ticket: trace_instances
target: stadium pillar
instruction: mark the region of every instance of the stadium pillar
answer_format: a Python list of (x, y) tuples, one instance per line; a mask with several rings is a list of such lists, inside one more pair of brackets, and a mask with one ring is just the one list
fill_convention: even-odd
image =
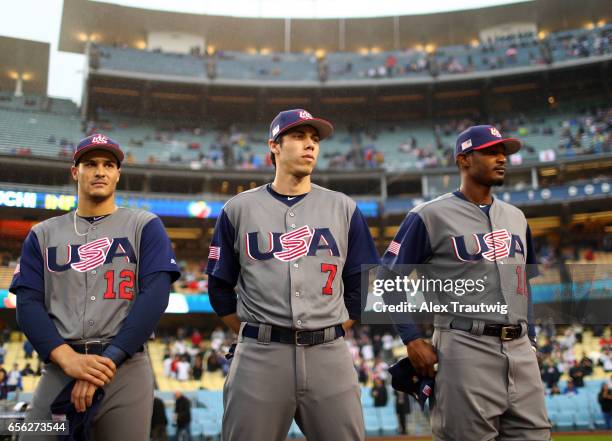
[(142, 87), (141, 94), (142, 98), (141, 99), (139, 113), (141, 117), (147, 115), (150, 108), (150, 103), (149, 94), (151, 87), (151, 82), (145, 81)]
[(399, 16), (394, 16), (393, 19), (393, 39), (394, 49), (396, 50), (400, 50), (400, 25)]
[(491, 82), (490, 78), (486, 78), (480, 92), (481, 94), (481, 101), (480, 103), (481, 107), (480, 111), (482, 116), (488, 119), (490, 106)]
[(15, 84), (15, 89), (14, 96), (17, 97), (22, 97), (23, 95), (23, 77), (21, 73), (20, 72), (17, 76)]
[(434, 90), (435, 88), (433, 84), (429, 84), (427, 87), (426, 95), (427, 117), (429, 118), (433, 118), (434, 114)]
[(610, 84), (610, 74), (611, 76), (610, 67), (610, 61), (604, 61), (601, 65), (600, 72), (600, 76), (602, 84), (603, 89), (605, 90), (606, 96), (608, 103), (612, 98), (612, 94)]
[(209, 194), (213, 192), (212, 184), (211, 179), (208, 175), (205, 175), (203, 180), (202, 183), (202, 187), (201, 192), (204, 194)]
[(149, 193), (151, 190), (151, 175), (147, 173), (146, 173), (143, 178), (142, 183), (142, 192), (145, 193)]
[(291, 51), (291, 21), (290, 17), (285, 19), (285, 24), (284, 29), (285, 27), (284, 38), (284, 49), (286, 53), (292, 52)]
[(534, 190), (539, 188), (539, 184), (537, 168), (536, 167), (532, 167), (531, 170), (531, 185)]
[(200, 114), (201, 118), (205, 120), (207, 118), (208, 112), (208, 103), (209, 87), (210, 86), (206, 85), (202, 87), (202, 89), (200, 103)]
[(339, 36), (338, 47), (341, 52), (346, 50), (346, 22), (344, 18), (340, 18), (342, 19), (339, 19)]

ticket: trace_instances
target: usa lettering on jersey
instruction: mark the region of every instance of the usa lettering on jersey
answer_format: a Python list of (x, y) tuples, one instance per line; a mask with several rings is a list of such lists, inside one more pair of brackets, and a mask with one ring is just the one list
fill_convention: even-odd
[(305, 256), (315, 256), (320, 251), (325, 251), (331, 256), (340, 256), (339, 250), (335, 239), (329, 228), (312, 228), (306, 225), (293, 231), (285, 233), (275, 232), (267, 232), (268, 240), (267, 251), (261, 251), (259, 247), (259, 232), (245, 233), (245, 247), (247, 255), (254, 260), (265, 261), (273, 258), (284, 262), (289, 262)]
[(506, 229), (501, 229), (486, 234), (482, 233), (472, 235), (477, 249), (474, 253), (470, 253), (467, 246), (465, 236), (458, 236), (452, 237), (453, 249), (458, 260), (465, 262), (476, 262), (485, 259), (492, 262), (501, 260), (509, 257), (513, 257), (518, 253), (525, 257), (524, 247), (520, 236), (509, 233)]
[(112, 239), (105, 237), (85, 244), (77, 245), (70, 244), (66, 245), (65, 257), (66, 261), (63, 263), (58, 262), (58, 246), (46, 248), (45, 253), (47, 269), (51, 272), (63, 272), (71, 269), (80, 272), (86, 272), (96, 268), (102, 265), (112, 263), (115, 258), (122, 258), (129, 263), (137, 263), (136, 255), (130, 241), (125, 237)]

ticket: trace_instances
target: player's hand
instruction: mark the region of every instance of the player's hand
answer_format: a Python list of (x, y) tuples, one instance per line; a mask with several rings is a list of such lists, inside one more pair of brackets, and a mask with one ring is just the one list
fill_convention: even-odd
[(435, 350), (432, 345), (423, 339), (418, 338), (406, 344), (408, 356), (413, 366), (419, 375), (431, 377), (435, 377), (435, 370), (434, 366), (438, 361), (438, 360)]
[(81, 380), (77, 380), (72, 390), (71, 397), (71, 403), (73, 403), (77, 412), (83, 412), (92, 405), (93, 399), (94, 394), (97, 388), (97, 386), (87, 381)]
[(61, 366), (65, 374), (78, 380), (84, 380), (93, 384), (100, 388), (111, 381), (116, 371), (116, 367), (113, 361), (109, 358), (96, 355), (87, 355), (75, 352), (62, 360)]

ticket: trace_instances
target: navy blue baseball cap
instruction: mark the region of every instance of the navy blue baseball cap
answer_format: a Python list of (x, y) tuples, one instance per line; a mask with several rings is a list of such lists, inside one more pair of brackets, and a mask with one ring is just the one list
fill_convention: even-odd
[(476, 150), (480, 150), (502, 143), (505, 147), (506, 155), (510, 155), (519, 151), (522, 147), (522, 143), (519, 139), (513, 138), (504, 138), (498, 130), (494, 126), (488, 125), (480, 125), (470, 127), (459, 134), (456, 142), (455, 153), (455, 158), (460, 154), (464, 154)]
[(71, 393), (77, 380), (71, 380), (59, 393), (54, 400), (50, 407), (53, 422), (68, 421), (68, 433), (56, 436), (59, 441), (88, 441), (90, 438), (90, 430), (97, 412), (105, 395), (103, 388), (97, 388), (92, 399), (92, 405), (84, 412), (77, 412), (73, 403), (71, 403)]
[(409, 359), (406, 357), (400, 360), (387, 369), (391, 376), (391, 386), (396, 390), (412, 395), (418, 401), (421, 408), (423, 410), (426, 402), (429, 401), (430, 410), (434, 403), (434, 395), (435, 379), (418, 375)]
[(334, 130), (333, 125), (329, 122), (319, 118), (315, 118), (307, 111), (303, 109), (291, 109), (293, 110), (282, 111), (275, 117), (270, 126), (269, 135), (269, 139), (276, 141), (283, 133), (292, 128), (303, 125), (307, 125), (311, 126), (317, 130), (320, 141), (330, 136)]
[(74, 162), (76, 165), (84, 154), (94, 150), (105, 150), (111, 152), (116, 157), (119, 164), (119, 166), (124, 159), (124, 154), (117, 142), (102, 134), (93, 134), (81, 140), (75, 150), (73, 157)]

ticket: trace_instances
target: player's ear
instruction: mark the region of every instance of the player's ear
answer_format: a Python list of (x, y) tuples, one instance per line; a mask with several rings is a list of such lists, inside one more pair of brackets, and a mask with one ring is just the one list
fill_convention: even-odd
[(457, 156), (456, 162), (459, 168), (460, 169), (465, 168), (469, 168), (471, 161), (470, 159), (469, 159), (471, 155), (463, 154), (461, 154)]
[(275, 140), (269, 139), (268, 142), (269, 148), (271, 152), (271, 154), (278, 154), (280, 151), (280, 143), (273, 141)]
[(75, 165), (71, 166), (71, 174), (74, 181), (78, 181), (78, 165)]

